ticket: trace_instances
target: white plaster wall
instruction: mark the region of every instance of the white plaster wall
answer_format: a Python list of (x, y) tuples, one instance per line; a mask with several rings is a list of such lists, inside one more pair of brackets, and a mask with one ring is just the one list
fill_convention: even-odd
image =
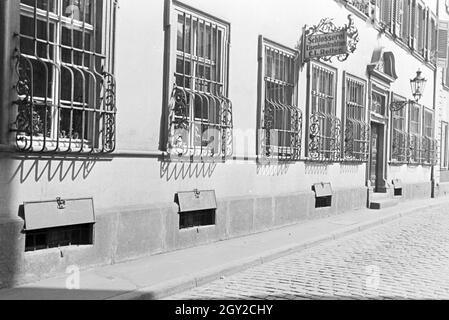
[[(248, 195), (268, 195), (310, 191), (313, 183), (322, 182), (332, 182), (334, 189), (365, 187), (366, 165), (344, 165), (336, 164), (327, 166), (299, 163), (286, 166), (259, 167), (252, 161), (237, 161), (224, 164), (169, 164), (168, 174), (157, 160), (125, 158), (89, 163), (67, 161), (1, 160), (5, 169), (0, 176), (0, 215), (16, 215), (19, 204), (25, 201), (49, 200), (57, 197), (74, 198), (93, 196), (97, 208), (111, 208), (148, 205), (158, 203), (171, 203), (175, 192), (197, 189), (215, 189), (219, 198), (234, 197)], [(235, 143), (238, 149), (247, 142), (250, 155), (254, 155), (256, 140), (257, 84), (257, 58), (258, 34), (292, 47), (298, 42), (303, 25), (317, 24), (323, 17), (334, 17), (337, 25), (346, 25), (348, 12), (343, 6), (332, 0), (299, 1), (295, 0), (231, 0), (184, 0), (187, 4), (223, 19), (231, 23), (230, 97), (233, 102), (235, 128), (248, 133), (235, 136)], [(117, 127), (118, 131), (117, 146), (118, 150), (152, 151), (158, 148), (162, 99), (164, 41), (163, 24), (164, 0), (120, 0), (118, 15), (116, 63), (117, 77)], [(422, 68), (425, 77), (429, 79), (428, 88), (422, 102), (431, 107), (433, 102), (432, 90), (433, 82), (432, 71), (385, 36), (380, 36), (370, 25), (354, 16), (356, 25), (360, 32), (360, 41), (357, 51), (346, 62), (332, 64), (339, 69), (338, 78), (339, 87), (337, 99), (338, 115), (341, 109), (341, 93), (342, 75), (344, 70), (367, 80), (366, 68), (376, 48), (383, 46), (396, 55), (398, 79), (392, 88), (395, 92), (410, 98), (409, 80), (414, 77), (417, 69)], [(424, 182), (429, 180), (429, 169), (418, 167), (410, 170), (405, 166), (391, 171), (406, 182)], [(299, 106), (305, 108), (306, 75), (305, 70), (301, 74), (299, 86)]]

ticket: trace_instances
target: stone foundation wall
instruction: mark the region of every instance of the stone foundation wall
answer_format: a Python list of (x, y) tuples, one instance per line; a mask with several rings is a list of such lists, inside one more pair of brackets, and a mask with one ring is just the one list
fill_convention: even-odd
[(182, 230), (179, 229), (179, 217), (177, 205), (171, 204), (161, 207), (133, 208), (97, 213), (97, 221), (95, 226), (94, 245), (81, 247), (69, 247), (25, 253), (25, 237), (22, 220), (0, 220), (0, 287), (9, 287), (14, 285), (37, 281), (41, 279), (64, 274), (68, 266), (75, 265), (82, 269), (102, 265), (113, 264), (143, 257), (262, 232), (281, 227), (338, 214), (354, 209), (365, 208), (367, 193), (366, 188), (335, 190), (331, 207), (315, 209), (315, 196), (313, 192), (262, 197), (248, 197), (224, 199), (218, 200), (218, 208), (216, 212), (216, 225)]

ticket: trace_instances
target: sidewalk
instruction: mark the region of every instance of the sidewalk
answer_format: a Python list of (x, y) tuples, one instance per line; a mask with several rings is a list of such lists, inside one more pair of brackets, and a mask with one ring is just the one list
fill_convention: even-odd
[(49, 299), (64, 300), (93, 300), (160, 299), (220, 278), (307, 248), (365, 230), (420, 211), (425, 208), (441, 208), (449, 204), (449, 197), (436, 199), (428, 199), (401, 203), (397, 206), (378, 211), (365, 209), (323, 219), (311, 221), (263, 233), (169, 253), (149, 257), (134, 261), (82, 271), (80, 275), (81, 290), (66, 290), (66, 276), (54, 278), (11, 289), (0, 290), (0, 300), (14, 300), (18, 299), (45, 300)]

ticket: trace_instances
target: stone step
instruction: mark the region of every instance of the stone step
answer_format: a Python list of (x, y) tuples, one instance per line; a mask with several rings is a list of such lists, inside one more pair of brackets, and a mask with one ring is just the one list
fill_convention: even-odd
[(377, 210), (385, 209), (386, 208), (393, 207), (399, 204), (399, 200), (397, 199), (390, 198), (387, 198), (383, 199), (379, 199), (370, 201), (370, 209)]
[(371, 193), (370, 196), (370, 200), (374, 201), (381, 200), (391, 199), (391, 196), (387, 193)]

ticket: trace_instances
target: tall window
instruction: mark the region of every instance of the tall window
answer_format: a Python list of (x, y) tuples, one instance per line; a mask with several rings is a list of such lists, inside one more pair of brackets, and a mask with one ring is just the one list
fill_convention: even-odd
[(392, 14), (393, 4), (394, 0), (376, 0), (376, 15), (380, 21), (385, 27), (387, 31), (392, 31)]
[(411, 163), (417, 163), (421, 162), (421, 118), (422, 120), (421, 111), (421, 106), (417, 104), (410, 104), (409, 127), (409, 159)]
[(111, 152), (115, 149), (115, 81), (113, 75), (114, 28), (116, 0), (20, 0), (20, 52), (17, 57), (16, 68), (19, 80), (16, 87), (19, 98), (17, 104), (17, 119), (15, 124), (17, 133), (17, 146), (21, 151), (38, 152), (63, 152), (86, 153)]
[(449, 152), (448, 148), (449, 144), (449, 124), (446, 122), (442, 122), (441, 141), (441, 147), (440, 145), (441, 151), (441, 161), (440, 166), (441, 164), (441, 169), (449, 169)]
[(367, 161), (368, 157), (368, 143), (369, 128), (366, 121), (366, 82), (349, 75), (345, 73), (345, 134), (344, 155), (346, 160)]
[(422, 148), (423, 155), (421, 156), (423, 164), (433, 164), (436, 160), (436, 154), (437, 142), (434, 138), (435, 133), (434, 132), (434, 114), (433, 110), (428, 109), (424, 107), (423, 118), (423, 125)]
[(232, 107), (228, 95), (227, 81), (228, 77), (229, 35), (229, 24), (213, 17), (176, 4), (173, 11), (172, 19), (173, 30), (176, 41), (176, 47), (171, 49), (176, 53), (171, 62), (174, 78), (170, 83), (174, 83), (169, 104), (169, 125), (168, 150), (173, 156), (208, 158), (225, 157), (232, 154)]
[(401, 33), (401, 37), (402, 41), (408, 44), (410, 43), (411, 19), (411, 11), (410, 13), (411, 7), (411, 1), (413, 0), (402, 0), (403, 4), (403, 11), (402, 20), (401, 27), (402, 25)]
[(319, 63), (311, 62), (309, 65), (309, 86), (310, 92), (308, 112), (309, 119), (309, 132), (310, 130), (309, 140), (308, 157), (313, 160), (326, 161), (338, 161), (341, 157), (341, 121), (336, 116), (336, 70)]
[(417, 23), (416, 27), (417, 31), (417, 46), (416, 48), (421, 55), (425, 55), (426, 41), (426, 30), (427, 32), (426, 23), (426, 9), (423, 4), (419, 3), (418, 2), (417, 9)]
[(260, 79), (263, 83), (261, 92), (263, 104), (262, 108), (263, 112), (261, 127), (261, 155), (268, 158), (275, 158), (281, 160), (299, 160), (301, 155), (301, 143), (302, 115), (299, 109), (296, 105), (296, 62), (297, 52), (293, 50), (277, 44), (261, 37), (259, 43), (262, 55), (261, 59), (263, 67), (263, 79)]
[[(407, 107), (400, 110), (401, 111), (392, 112), (392, 149), (391, 153), (393, 162), (403, 163), (407, 162), (408, 158), (408, 152), (407, 148), (408, 144), (408, 139), (407, 128), (406, 115)], [(406, 99), (398, 96), (393, 94), (393, 102), (405, 102)]]

